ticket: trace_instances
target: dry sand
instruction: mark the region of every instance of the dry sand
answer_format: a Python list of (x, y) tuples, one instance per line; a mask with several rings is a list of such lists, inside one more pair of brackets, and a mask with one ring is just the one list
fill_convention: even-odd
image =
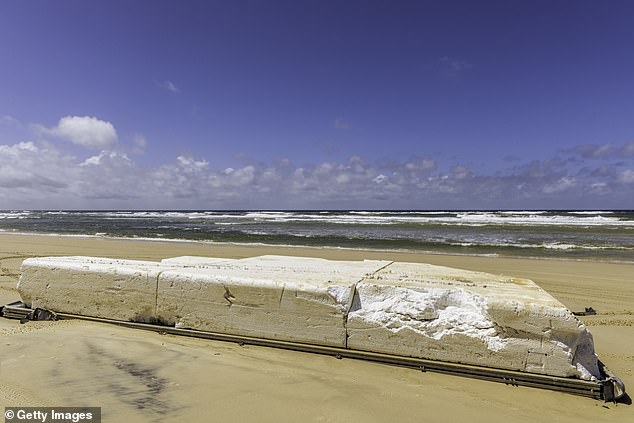
[[(74, 321), (20, 323), (0, 318), (0, 406), (102, 406), (104, 422), (187, 421), (227, 422), (411, 422), (488, 422), (501, 420), (523, 422), (634, 422), (634, 406), (601, 402), (572, 395), (405, 369), (348, 359), (341, 360), (311, 354), (150, 333), (103, 324)], [(600, 358), (634, 391), (634, 265), (609, 263), (354, 251), (331, 249), (178, 243), (0, 234), (0, 304), (19, 299), (15, 289), (21, 262), (25, 257), (59, 255), (84, 255), (151, 260), (182, 255), (199, 255), (236, 258), (266, 254), (300, 255), (338, 259), (384, 259), (430, 263), (532, 279), (574, 311), (590, 305), (600, 313), (583, 319), (593, 333)]]

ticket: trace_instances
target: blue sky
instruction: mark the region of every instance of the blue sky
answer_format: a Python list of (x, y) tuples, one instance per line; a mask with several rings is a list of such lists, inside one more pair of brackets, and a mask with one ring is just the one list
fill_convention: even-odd
[(0, 4), (0, 208), (382, 208), (634, 208), (634, 3), (627, 1), (434, 1), (15, 1)]

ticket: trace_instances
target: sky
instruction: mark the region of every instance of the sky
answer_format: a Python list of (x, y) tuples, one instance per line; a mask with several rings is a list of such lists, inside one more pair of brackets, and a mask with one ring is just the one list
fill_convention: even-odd
[(0, 11), (0, 209), (634, 209), (634, 3), (630, 1), (418, 1), (278, 0), (172, 1), (1, 0)]

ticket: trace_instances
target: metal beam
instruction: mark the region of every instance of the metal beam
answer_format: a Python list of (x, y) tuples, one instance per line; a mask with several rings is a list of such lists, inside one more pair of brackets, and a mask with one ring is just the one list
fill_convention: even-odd
[[(525, 386), (563, 392), (608, 401), (613, 401), (625, 396), (623, 384), (600, 363), (602, 369), (606, 375), (606, 379), (593, 381), (522, 372), (408, 357), (341, 348), (226, 334), (171, 327), (148, 323), (129, 322), (63, 313), (53, 313), (57, 319), (74, 319), (115, 325), (165, 334), (184, 336), (249, 345), (270, 347), (333, 356), (337, 358), (345, 358), (358, 359), (420, 370), (472, 378), (502, 383), (514, 386)], [(17, 302), (4, 306), (0, 311), (4, 317), (28, 320), (37, 310), (27, 309), (23, 303)]]

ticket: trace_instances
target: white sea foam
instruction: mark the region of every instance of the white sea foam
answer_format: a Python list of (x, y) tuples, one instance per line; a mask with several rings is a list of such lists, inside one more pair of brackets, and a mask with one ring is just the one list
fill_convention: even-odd
[(28, 218), (32, 216), (32, 212), (26, 211), (11, 211), (7, 212), (0, 212), (0, 219), (23, 219)]
[[(410, 214), (400, 213), (386, 216), (384, 212), (358, 212), (342, 214), (315, 214), (280, 212), (247, 213), (243, 218), (251, 218), (260, 221), (287, 223), (292, 222), (361, 225), (427, 224), (470, 226), (501, 225), (528, 226), (613, 226), (634, 227), (634, 220), (621, 220), (617, 217), (592, 214), (588, 213), (577, 216), (565, 214), (551, 215), (546, 215), (544, 211), (521, 211), (517, 212), (459, 212), (451, 216), (446, 216), (452, 212), (438, 212), (434, 215), (427, 212), (414, 212)], [(240, 219), (239, 216), (231, 217)]]
[(610, 214), (614, 214), (614, 212), (612, 211), (570, 211), (569, 213), (573, 214), (584, 215), (597, 215)]
[(575, 249), (582, 250), (608, 250), (612, 249), (625, 250), (634, 250), (634, 247), (619, 246), (613, 245), (601, 245), (576, 244), (553, 242), (544, 242), (537, 244), (530, 244), (514, 242), (509, 240), (489, 241), (482, 241), (470, 240), (468, 241), (462, 241), (446, 242), (447, 245), (466, 247), (497, 247), (501, 248), (510, 247), (527, 249), (542, 248), (556, 250), (571, 250)]
[[(221, 225), (239, 224), (256, 222), (269, 223), (287, 223), (351, 225), (404, 225), (402, 224), (453, 226), (471, 226), (476, 227), (492, 225), (505, 226), (542, 226), (587, 227), (612, 226), (634, 228), (634, 220), (624, 220), (608, 211), (578, 211), (555, 214), (545, 211), (532, 211), (462, 212), (440, 211), (421, 212), (415, 211), (400, 212), (370, 211), (335, 212), (294, 212), (280, 211), (224, 212), (142, 211), (110, 211), (106, 212), (84, 212), (80, 214), (109, 220), (116, 219), (170, 219), (205, 220)], [(27, 211), (0, 212), (0, 219), (37, 218), (37, 215)], [(73, 212), (52, 211), (45, 213), (51, 215), (67, 215)]]
[(494, 213), (505, 215), (538, 215), (543, 214), (548, 212), (546, 211), (499, 211)]
[[(320, 244), (334, 246), (344, 243), (352, 248), (433, 250), (454, 247), (468, 247), (469, 254), (497, 252), (515, 253), (543, 250), (538, 254), (571, 255), (621, 258), (634, 250), (631, 232), (634, 228), (633, 214), (627, 212), (591, 211), (558, 212), (538, 210), (512, 211), (352, 211), (141, 211), (42, 211), (8, 210), (0, 212), (0, 231), (15, 233), (25, 232), (56, 233), (74, 232), (76, 236), (105, 236), (157, 240), (171, 239), (192, 242), (226, 242), (248, 244), (268, 238), (275, 244), (311, 244), (317, 240)], [(67, 221), (72, 223), (72, 229), (64, 230)], [(191, 240), (194, 230), (200, 239)]]

